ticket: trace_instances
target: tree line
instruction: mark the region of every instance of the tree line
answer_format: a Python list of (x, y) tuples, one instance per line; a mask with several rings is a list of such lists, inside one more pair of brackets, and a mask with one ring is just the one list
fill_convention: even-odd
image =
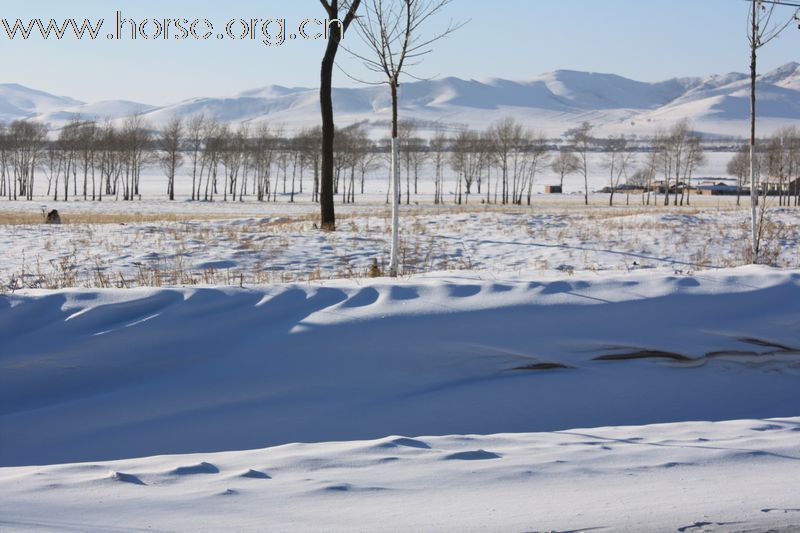
[[(187, 120), (175, 119), (155, 130), (140, 116), (132, 116), (120, 123), (73, 120), (50, 138), (47, 126), (33, 121), (16, 121), (0, 127), (0, 197), (33, 200), (35, 186), (55, 201), (77, 198), (96, 201), (111, 199), (127, 201), (141, 198), (141, 178), (144, 168), (159, 168), (164, 177), (164, 196), (173, 201), (180, 169), (191, 184), (191, 201), (243, 201), (247, 198), (275, 202), (280, 195), (293, 203), (298, 195), (309, 194), (311, 201), (320, 202), (322, 127), (307, 128), (293, 134), (267, 124), (231, 126), (200, 114)], [(610, 205), (619, 191), (641, 190), (641, 203), (650, 205), (661, 192), (663, 204), (690, 205), (693, 174), (706, 162), (702, 140), (685, 120), (645, 141), (620, 135), (597, 138), (588, 122), (569, 131), (558, 141), (549, 140), (511, 118), (504, 118), (482, 131), (465, 128), (452, 135), (440, 130), (425, 138), (413, 120), (398, 123), (399, 164), (403, 189), (400, 201), (409, 204), (419, 195), (421, 178), (433, 180), (433, 203), (531, 205), (536, 178), (545, 170), (558, 175), (561, 188), (568, 176), (582, 177), (585, 202), (589, 202), (590, 153), (602, 153), (601, 172), (605, 172)], [(389, 203), (389, 141), (372, 139), (364, 123), (336, 129), (333, 165), (333, 193), (343, 204), (354, 203), (358, 195), (364, 195), (367, 176), (387, 171), (386, 199)], [(797, 187), (790, 186), (800, 172), (800, 135), (797, 128), (784, 128), (763, 144), (757, 161), (770, 190), (780, 196), (780, 205), (788, 205), (791, 193), (799, 204)], [(727, 172), (737, 178), (737, 190), (742, 191), (749, 171), (749, 151), (745, 145), (731, 159)]]
[[(763, 177), (759, 193), (777, 196), (779, 206), (800, 206), (800, 130), (796, 127), (786, 127), (776, 132), (768, 139), (758, 145), (755, 158), (757, 174)], [(751, 168), (750, 147), (746, 144), (738, 150), (733, 158), (728, 163), (727, 172), (737, 178), (737, 205), (739, 205), (741, 193), (750, 176)]]

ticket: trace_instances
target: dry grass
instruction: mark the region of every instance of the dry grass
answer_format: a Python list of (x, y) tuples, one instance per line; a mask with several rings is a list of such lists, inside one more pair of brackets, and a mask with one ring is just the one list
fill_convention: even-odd
[[(712, 209), (723, 211), (747, 210), (745, 198), (741, 207), (735, 206), (735, 197), (692, 196), (692, 206), (662, 206), (663, 197), (659, 197), (656, 206), (642, 206), (640, 197), (631, 197), (629, 205), (625, 205), (624, 197), (620, 198), (613, 207), (607, 205), (604, 197), (590, 197), (590, 205), (585, 205), (581, 195), (541, 195), (534, 198), (533, 205), (527, 206), (483, 204), (479, 198), (472, 196), (470, 204), (415, 204), (401, 206), (401, 212), (404, 217), (486, 213), (527, 215), (531, 213), (561, 213), (582, 214), (591, 213), (602, 218), (652, 212), (659, 209), (685, 213), (697, 212), (698, 208), (705, 210)], [(139, 207), (139, 202), (125, 203), (112, 201), (113, 212), (97, 212), (80, 208), (80, 204), (51, 204), (59, 210), (63, 224), (122, 224), (238, 219), (250, 216), (275, 215), (271, 208), (276, 204), (248, 204), (248, 210), (237, 212), (233, 210), (218, 213), (203, 211), (203, 205), (196, 211), (178, 211), (142, 213), (136, 211)], [(361, 218), (365, 216), (389, 217), (391, 210), (389, 205), (383, 202), (365, 202), (340, 208), (337, 217), (338, 226), (353, 218)], [(44, 216), (32, 207), (30, 210), (0, 210), (0, 225), (43, 224)], [(276, 216), (287, 219), (275, 223), (318, 222), (318, 204), (297, 204), (302, 212)], [(207, 206), (217, 207), (227, 204), (214, 203)], [(130, 209), (124, 212), (116, 212), (124, 206)]]
[[(61, 212), (68, 229), (21, 227), (26, 224), (41, 224), (41, 213), (0, 212), (0, 224), (10, 226), (3, 230), (9, 240), (26, 243), (27, 262), (10, 261), (5, 271), (0, 271), (0, 290), (13, 291), (25, 288), (112, 287), (203, 285), (237, 286), (343, 278), (366, 278), (387, 270), (391, 206), (378, 203), (359, 205), (337, 214), (337, 232), (317, 231), (318, 214), (314, 205), (293, 214), (263, 212), (260, 217), (251, 213), (123, 213)], [(599, 202), (584, 207), (581, 198), (547, 200), (532, 206), (446, 205), (402, 206), (400, 259), (403, 274), (465, 269), (558, 270), (570, 276), (574, 271), (668, 267), (691, 269), (735, 266), (747, 263), (746, 205), (737, 209), (734, 199), (702, 198), (716, 205), (702, 208), (694, 198), (692, 207), (635, 204), (610, 207)], [(779, 216), (787, 224), (771, 223), (765, 228), (764, 249), (772, 264), (789, 267), (796, 256), (780, 252), (796, 245), (793, 235), (800, 234), (791, 209)], [(237, 265), (231, 268), (195, 266), (204, 261), (209, 265), (219, 259)], [(126, 228), (102, 228), (119, 223)]]
[[(59, 210), (62, 224), (67, 225), (73, 225), (84, 224), (88, 225), (164, 223), (175, 222), (229, 220), (239, 220), (248, 216), (248, 214), (236, 213), (168, 212), (138, 213), (134, 211), (136, 206), (132, 206), (132, 211), (127, 213)], [(31, 211), (0, 211), (0, 225), (33, 225), (44, 224), (44, 214)], [(315, 212), (280, 216), (272, 220), (261, 222), (268, 225), (281, 226), (302, 222), (314, 223), (319, 218)], [(345, 213), (336, 216), (339, 221), (360, 216), (353, 213)]]
[(44, 265), (39, 262), (28, 265), (0, 283), (0, 295), (26, 289), (102, 288), (168, 287), (189, 286), (234, 286), (239, 287), (277, 283), (308, 282), (339, 279), (363, 279), (375, 277), (375, 271), (370, 268), (354, 268), (350, 265), (344, 265), (335, 271), (324, 273), (319, 266), (307, 272), (273, 271), (263, 270), (257, 267), (250, 269), (217, 269), (213, 268), (192, 269), (180, 258), (137, 264), (133, 275), (128, 270), (115, 268), (96, 257), (93, 264), (85, 264), (74, 255), (70, 254), (58, 260), (53, 260)]
[[(107, 213), (85, 212), (60, 212), (62, 224), (125, 224), (167, 222), (177, 222), (193, 220), (218, 220), (235, 217), (233, 215), (163, 213)], [(43, 224), (44, 222), (42, 214), (32, 212), (0, 211), (0, 225), (24, 225)]]

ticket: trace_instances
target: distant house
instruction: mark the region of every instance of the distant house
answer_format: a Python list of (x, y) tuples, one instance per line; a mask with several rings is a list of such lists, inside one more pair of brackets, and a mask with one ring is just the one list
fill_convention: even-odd
[(800, 177), (790, 180), (787, 187), (787, 194), (796, 196), (800, 195)]
[(562, 186), (558, 185), (548, 185), (546, 186), (545, 187), (545, 193), (548, 194), (561, 194), (563, 193), (562, 188)]
[(778, 178), (772, 177), (767, 177), (761, 179), (761, 186), (759, 190), (762, 195), (766, 191), (767, 196), (778, 196), (782, 195), (787, 196), (797, 196), (800, 192), (800, 178), (790, 179), (782, 181)]
[[(679, 194), (683, 191), (689, 194), (702, 194), (697, 186), (693, 185), (690, 188), (685, 182), (680, 182), (679, 184), (671, 183), (669, 185), (669, 194)], [(665, 182), (661, 180), (659, 181), (654, 181), (652, 185), (651, 190), (663, 195), (667, 192)]]
[(697, 187), (698, 193), (702, 195), (719, 196), (735, 195), (740, 194), (744, 195), (749, 194), (749, 189), (740, 189), (735, 186), (720, 182), (712, 185), (701, 185)]
[[(771, 178), (762, 178), (759, 189), (759, 194), (764, 194), (765, 190), (768, 196), (776, 196), (780, 195), (782, 190), (784, 196), (795, 196), (800, 194), (800, 178), (787, 181), (782, 184), (779, 179)], [(737, 188), (735, 185), (731, 185), (721, 182), (709, 185), (701, 185), (697, 188), (699, 193), (705, 195), (719, 196), (726, 195), (737, 195)], [(742, 187), (738, 192), (743, 196), (748, 196), (750, 193), (750, 187)]]
[(645, 187), (639, 185), (629, 184), (622, 184), (617, 187), (615, 191), (630, 194), (641, 194), (647, 191), (646, 190)]
[[(660, 194), (666, 194), (667, 190), (665, 182), (662, 180), (655, 180), (651, 186), (651, 190)], [(677, 187), (671, 183), (669, 187), (669, 192), (672, 193), (676, 191)]]
[[(628, 184), (621, 184), (614, 189), (615, 193), (630, 194), (640, 194), (646, 192), (645, 188), (636, 185)], [(606, 186), (600, 191), (603, 193), (611, 193), (613, 188)]]

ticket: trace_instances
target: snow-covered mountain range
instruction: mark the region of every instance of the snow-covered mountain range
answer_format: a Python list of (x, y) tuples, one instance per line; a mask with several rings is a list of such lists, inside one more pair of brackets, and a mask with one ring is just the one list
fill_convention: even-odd
[[(469, 127), (483, 128), (499, 118), (511, 116), (550, 136), (559, 136), (566, 130), (584, 121), (592, 122), (600, 132), (647, 135), (682, 118), (691, 118), (697, 130), (716, 135), (746, 136), (749, 116), (749, 78), (746, 74), (734, 73), (697, 78), (679, 78), (653, 83), (640, 82), (616, 75), (559, 70), (524, 81), (513, 81), (501, 79), (465, 80), (453, 77), (405, 84), (401, 88), (401, 117), (415, 119), (431, 128), (436, 123), (446, 128)], [(0, 120), (39, 119), (58, 127), (75, 117), (117, 120), (138, 112), (156, 126), (175, 116), (188, 117), (201, 112), (232, 124), (270, 122), (292, 130), (317, 124), (319, 120), (318, 93), (314, 88), (292, 88), (273, 85), (247, 91), (225, 98), (195, 98), (162, 107), (121, 100), (86, 103), (13, 84), (0, 84)], [(759, 134), (767, 134), (783, 125), (800, 125), (800, 63), (789, 63), (759, 77)], [(386, 87), (370, 86), (362, 88), (339, 88), (333, 91), (338, 123), (367, 122), (380, 132), (389, 120), (390, 99)]]

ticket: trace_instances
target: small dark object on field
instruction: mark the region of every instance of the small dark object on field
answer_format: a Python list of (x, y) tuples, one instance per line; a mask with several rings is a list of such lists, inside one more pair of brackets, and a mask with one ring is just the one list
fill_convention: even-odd
[(372, 263), (370, 267), (368, 272), (368, 276), (371, 278), (375, 278), (380, 277), (382, 276), (382, 272), (378, 265), (377, 259), (373, 258)]
[(61, 219), (58, 211), (54, 209), (48, 212), (45, 219), (45, 224), (62, 224)]

